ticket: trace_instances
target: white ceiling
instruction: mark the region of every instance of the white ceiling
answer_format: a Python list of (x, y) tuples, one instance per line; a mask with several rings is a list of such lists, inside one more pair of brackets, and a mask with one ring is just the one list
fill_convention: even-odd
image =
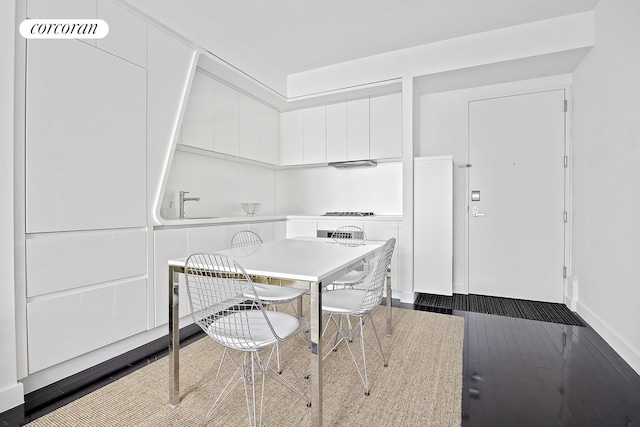
[(591, 10), (595, 7), (598, 0), (316, 0), (183, 0), (179, 3), (206, 19), (197, 22), (212, 21), (248, 50), (267, 60), (287, 75), (363, 57), (485, 31)]

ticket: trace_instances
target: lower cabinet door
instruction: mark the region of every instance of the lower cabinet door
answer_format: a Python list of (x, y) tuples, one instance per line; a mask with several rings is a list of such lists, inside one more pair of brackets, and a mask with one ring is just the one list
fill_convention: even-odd
[(28, 354), (29, 374), (39, 371), (110, 344), (146, 330), (147, 322), (147, 277), (110, 284), (96, 288), (48, 298), (41, 298), (27, 304), (28, 344)]

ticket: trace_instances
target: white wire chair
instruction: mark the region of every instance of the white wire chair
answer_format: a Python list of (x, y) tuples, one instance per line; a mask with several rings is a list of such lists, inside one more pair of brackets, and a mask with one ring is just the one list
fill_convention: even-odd
[[(370, 271), (363, 283), (363, 287), (356, 289), (346, 288), (325, 292), (322, 296), (322, 312), (329, 314), (323, 333), (324, 336), (330, 323), (337, 328), (334, 337), (336, 343), (322, 357), (326, 358), (332, 351), (336, 351), (340, 343), (345, 342), (348, 350), (352, 357), (357, 370), (364, 385), (366, 395), (370, 395), (370, 385), (368, 379), (366, 363), (365, 344), (369, 346), (382, 361), (386, 368), (387, 363), (378, 334), (370, 314), (373, 309), (380, 304), (384, 295), (387, 272), (390, 265), (396, 239), (390, 238), (381, 249), (379, 254), (372, 263)], [(364, 328), (366, 318), (369, 319), (377, 344), (377, 348), (365, 339)], [(358, 361), (351, 348), (351, 344), (355, 339), (359, 339), (362, 355), (362, 369), (359, 365)], [(353, 325), (348, 316), (352, 316), (358, 318), (357, 325)], [(342, 321), (343, 316), (347, 318), (347, 322)]]
[(248, 230), (243, 230), (234, 234), (231, 240), (231, 247), (233, 248), (244, 247), (253, 245), (257, 245), (263, 243), (263, 241), (260, 236), (256, 233), (252, 231)]
[[(283, 286), (281, 280), (279, 285), (269, 284), (255, 283), (256, 280), (265, 280), (268, 282), (269, 278), (257, 277), (252, 277), (255, 292), (260, 300), (276, 311), (279, 304), (289, 304), (295, 315), (302, 316), (302, 296), (309, 292), (308, 288), (305, 289)], [(242, 250), (241, 255), (248, 251), (247, 254), (253, 252), (263, 242), (260, 236), (255, 232), (248, 230), (243, 230), (234, 234), (231, 240), (231, 246), (233, 250)], [(282, 371), (282, 365), (280, 355), (280, 346), (276, 345), (276, 351), (277, 369), (280, 374)], [(297, 309), (294, 303), (296, 299), (299, 303)], [(308, 343), (307, 339), (301, 335), (304, 342)], [(252, 295), (246, 295), (247, 298), (252, 298)]]
[[(344, 275), (329, 285), (328, 289), (354, 288), (354, 286), (362, 284), (369, 271), (369, 264), (365, 259), (354, 262), (349, 268), (349, 272)], [(367, 239), (365, 232), (362, 228), (355, 226), (344, 226), (335, 230), (331, 236), (336, 243), (346, 246), (359, 246), (365, 243)]]
[[(251, 280), (242, 267), (235, 261), (222, 255), (197, 253), (190, 256), (186, 261), (185, 272), (188, 297), (194, 322), (200, 326), (208, 336), (224, 347), (224, 349), (205, 410), (201, 425), (205, 424), (224, 399), (240, 382), (244, 383), (245, 393), (250, 426), (262, 425), (265, 375), (269, 375), (303, 398), (310, 407), (310, 402), (301, 385), (300, 380), (284, 349), (280, 350), (291, 367), (296, 384), (291, 383), (269, 366), (274, 350), (278, 344), (297, 336), (308, 329), (308, 322), (304, 319), (287, 313), (265, 310)], [(214, 401), (213, 397), (225, 359), (229, 360), (236, 369)], [(256, 395), (258, 386), (261, 390), (261, 396), (258, 402)], [(263, 358), (261, 350), (271, 347)]]
[[(270, 305), (285, 303), (290, 303), (293, 310), (297, 312), (296, 308), (293, 304), (293, 301), (300, 298), (304, 295), (308, 293), (308, 289), (301, 289), (285, 286), (277, 286), (268, 284), (254, 283), (255, 290), (260, 300)], [(231, 245), (232, 249), (250, 249), (263, 243), (261, 237), (255, 232), (248, 230), (243, 230), (234, 234), (231, 241)]]

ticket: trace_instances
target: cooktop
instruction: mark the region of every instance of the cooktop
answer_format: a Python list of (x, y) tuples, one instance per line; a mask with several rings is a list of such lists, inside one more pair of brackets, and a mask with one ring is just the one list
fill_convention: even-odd
[(327, 212), (323, 215), (326, 216), (372, 216), (375, 214), (372, 212)]

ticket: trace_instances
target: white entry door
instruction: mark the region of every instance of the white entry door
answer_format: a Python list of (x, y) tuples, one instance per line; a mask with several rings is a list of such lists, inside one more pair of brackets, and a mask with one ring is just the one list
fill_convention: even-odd
[(564, 188), (565, 125), (564, 90), (549, 91), (469, 102), (469, 126), (468, 157), (469, 161), (468, 228), (469, 232), (468, 263), (469, 293), (551, 302), (563, 302), (564, 232), (565, 193)]

